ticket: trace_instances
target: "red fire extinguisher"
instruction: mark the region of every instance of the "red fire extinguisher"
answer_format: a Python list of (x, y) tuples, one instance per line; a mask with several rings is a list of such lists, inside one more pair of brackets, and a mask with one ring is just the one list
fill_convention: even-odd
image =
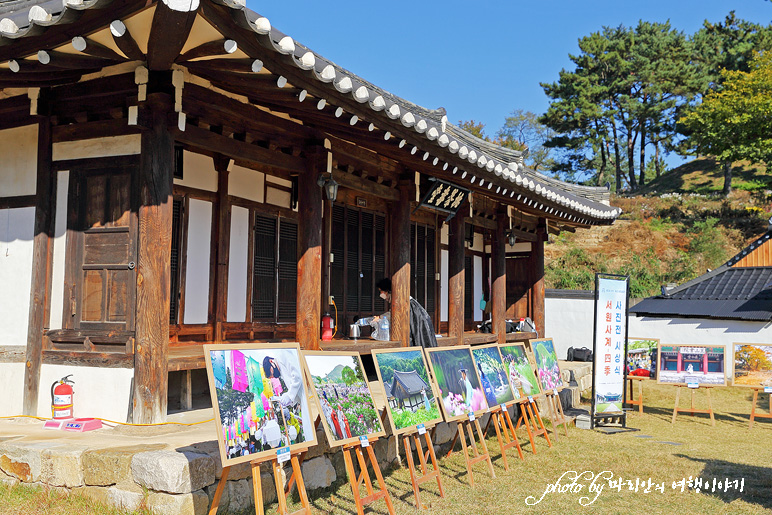
[(52, 406), (52, 417), (55, 419), (65, 419), (73, 417), (73, 389), (71, 385), (75, 385), (73, 381), (69, 379), (72, 375), (68, 375), (60, 380), (53, 383), (51, 388)]
[(333, 334), (334, 324), (332, 316), (328, 313), (325, 313), (321, 320), (322, 326), (322, 330), (321, 339), (324, 341), (331, 341)]

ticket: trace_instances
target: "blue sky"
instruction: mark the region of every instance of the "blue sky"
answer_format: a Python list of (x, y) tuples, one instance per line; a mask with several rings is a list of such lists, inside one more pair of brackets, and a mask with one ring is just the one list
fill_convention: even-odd
[(428, 108), (445, 107), (451, 122), (473, 119), (485, 124), (487, 135), (494, 135), (514, 108), (543, 113), (549, 104), (539, 83), (556, 81), (561, 68), (571, 68), (568, 54), (578, 52), (577, 39), (605, 26), (634, 25), (641, 19), (660, 22), (670, 20), (673, 27), (690, 34), (699, 29), (705, 19), (715, 22), (722, 21), (731, 9), (742, 19), (765, 24), (772, 22), (772, 2), (765, 0), (650, 0), (646, 1), (622, 0), (511, 0), (464, 2), (453, 0), (391, 0), (383, 2), (339, 0), (327, 1), (290, 0), (269, 2), (247, 0), (248, 7), (269, 19), (272, 25), (318, 53), (383, 88), (408, 100)]

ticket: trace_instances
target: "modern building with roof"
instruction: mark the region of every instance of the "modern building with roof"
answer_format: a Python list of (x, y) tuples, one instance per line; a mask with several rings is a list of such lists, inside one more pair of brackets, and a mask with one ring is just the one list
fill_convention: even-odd
[[(609, 205), (609, 190), (565, 184), (527, 169), (523, 154), (479, 139), (449, 122), (445, 109), (429, 109), (397, 97), (312, 51), (237, 0), (16, 0), (0, 3), (0, 155), (0, 283), (7, 294), (0, 301), (0, 383), (9, 401), (0, 414), (50, 415), (50, 382), (72, 373), (76, 383), (75, 415), (152, 422), (165, 420), (169, 400), (190, 408), (192, 391), (202, 383), (203, 343), (294, 340), (307, 349), (352, 349), (369, 352), (367, 343), (320, 342), (321, 316), (338, 311), (339, 336), (353, 319), (386, 311), (374, 285), (382, 275), (393, 278), (391, 342), (378, 345), (408, 345), (410, 294), (429, 310), (443, 345), (535, 337), (536, 333), (505, 335), (505, 318), (530, 316), (544, 332), (543, 244), (548, 234), (612, 223), (621, 211)], [(482, 317), (478, 300), (484, 297), (492, 303), (493, 334), (469, 334)]]

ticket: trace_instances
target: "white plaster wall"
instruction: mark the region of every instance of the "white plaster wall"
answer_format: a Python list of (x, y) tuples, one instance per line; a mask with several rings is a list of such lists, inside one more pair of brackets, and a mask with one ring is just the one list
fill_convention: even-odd
[(474, 251), (483, 252), (484, 248), (484, 239), (482, 233), (474, 232), (473, 245), (469, 248)]
[(231, 213), (231, 233), (228, 268), (228, 287), (227, 322), (246, 322), (246, 315), (248, 259), (249, 213), (248, 209), (233, 205)]
[(506, 252), (530, 252), (531, 248), (531, 242), (518, 242), (516, 241), (515, 245), (511, 246), (506, 242), (505, 249)]
[(444, 245), (448, 245), (449, 243), (449, 226), (447, 223), (443, 223), (440, 230), (440, 243)]
[(23, 414), (24, 378), (24, 362), (19, 363), (0, 363), (0, 392), (2, 392), (2, 402), (0, 402), (0, 417), (5, 416), (14, 416)]
[[(639, 317), (632, 315), (628, 318), (628, 336), (635, 337), (657, 338), (664, 344), (693, 344), (724, 345), (726, 349), (726, 357), (725, 370), (732, 371), (732, 343), (772, 343), (772, 323), (729, 320)], [(593, 348), (594, 299), (562, 299), (546, 297), (545, 302), (545, 336), (552, 338), (559, 358), (565, 359), (568, 346)]]
[(291, 187), (292, 183), (291, 181), (281, 178), (270, 175), (266, 175), (265, 178), (266, 182), (276, 184), (284, 187), (287, 188)]
[(10, 129), (0, 130), (0, 196), (5, 197), (32, 195), (36, 194), (37, 144), (37, 135), (38, 129), (37, 124)]
[(440, 321), (448, 322), (448, 306), (449, 284), (449, 254), (447, 250), (442, 249), (440, 252), (440, 266), (441, 270), (440, 289), (439, 296), (440, 294), (441, 314)]
[(483, 289), (482, 258), (479, 256), (473, 256), (473, 313), (474, 315), (473, 320), (478, 321), (482, 321), (483, 312), (480, 308), (480, 302), (482, 298)]
[(174, 179), (174, 184), (213, 192), (217, 192), (218, 182), (218, 175), (214, 167), (214, 163), (211, 157), (196, 153), (185, 151), (183, 153), (183, 179)]
[(291, 193), (287, 191), (277, 189), (270, 186), (266, 188), (266, 197), (265, 202), (271, 204), (282, 207), (289, 208), (291, 201)]
[(0, 297), (0, 345), (21, 345), (26, 346), (29, 314), (32, 272), (35, 207), (4, 209), (0, 210), (0, 285), (2, 285)]
[(64, 171), (57, 174), (55, 216), (55, 226), (53, 252), (52, 279), (51, 301), (49, 325), (49, 329), (61, 329), (63, 313), (65, 264), (66, 260), (66, 236), (67, 208), (69, 181), (69, 171)]
[[(120, 422), (126, 422), (129, 408), (133, 369), (119, 368), (107, 368), (44, 364), (41, 366), (40, 389), (38, 399), (37, 416), (51, 418), (51, 402), (50, 391), (52, 383), (66, 376), (72, 374), (71, 380), (75, 382), (73, 389), (74, 405), (73, 416), (81, 418), (102, 418)], [(23, 385), (23, 378), (19, 384)]]
[(235, 165), (232, 165), (229, 174), (229, 181), (228, 194), (234, 196), (262, 203), (266, 200), (264, 198), (265, 182), (265, 174), (257, 171)]
[(104, 157), (124, 155), (135, 155), (141, 153), (141, 135), (137, 134), (129, 135), (107, 137), (76, 141), (62, 142), (53, 144), (53, 160), (57, 161), (62, 160), (90, 158)]
[(212, 203), (207, 201), (191, 199), (189, 206), (189, 227), (188, 232), (184, 313), (183, 324), (199, 324), (208, 322), (209, 288), (211, 233), (212, 211)]

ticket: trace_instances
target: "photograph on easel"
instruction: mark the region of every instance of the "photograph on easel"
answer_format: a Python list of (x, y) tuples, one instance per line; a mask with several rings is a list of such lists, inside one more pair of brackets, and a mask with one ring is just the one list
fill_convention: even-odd
[(359, 436), (378, 437), (385, 436), (385, 431), (365, 376), (360, 356), (355, 352), (311, 351), (304, 351), (303, 355), (310, 382), (319, 407), (323, 426), (330, 446), (334, 446), (359, 442)]
[(534, 366), (528, 356), (525, 348), (523, 344), (507, 344), (499, 346), (505, 368), (507, 368), (510, 385), (514, 391), (518, 391), (522, 394), (518, 397), (524, 397), (538, 395), (541, 391), (538, 382), (534, 373)]
[(733, 385), (758, 388), (772, 387), (772, 345), (738, 343), (734, 343), (734, 364)]
[(531, 340), (531, 347), (533, 350), (537, 370), (537, 374), (543, 391), (547, 392), (554, 389), (561, 389), (565, 386), (563, 382), (557, 358), (552, 339), (543, 339)]
[(512, 391), (507, 378), (507, 374), (497, 344), (477, 346), (472, 348), (472, 353), (489, 408), (495, 406), (502, 404), (508, 404), (520, 398), (521, 394), (519, 390)]
[(458, 347), (426, 349), (427, 354), (435, 382), (438, 387), (446, 422), (466, 418), (470, 412), (481, 415), (488, 407), (472, 355), (470, 347), (466, 346), (456, 346)]
[(217, 437), (223, 467), (270, 456), (285, 447), (300, 450), (316, 445), (316, 435), (312, 421), (298, 343), (276, 343), (272, 344), (221, 344), (204, 346), (208, 377), (217, 430)]
[(627, 344), (626, 369), (626, 375), (649, 378), (656, 378), (657, 365), (656, 367), (657, 350), (659, 343), (659, 339), (651, 338), (627, 337)]
[(658, 384), (666, 384), (683, 385), (696, 384), (700, 386), (726, 386), (726, 379), (724, 365), (724, 347), (698, 344), (682, 345), (664, 345), (660, 344), (658, 348), (657, 366), (658, 366), (657, 380)]
[(393, 349), (373, 350), (372, 354), (379, 380), (384, 390), (387, 410), (393, 433), (398, 435), (416, 430), (416, 425), (423, 424), (427, 428), (443, 421), (436, 393), (429, 378), (428, 367), (421, 348), (414, 350)]

